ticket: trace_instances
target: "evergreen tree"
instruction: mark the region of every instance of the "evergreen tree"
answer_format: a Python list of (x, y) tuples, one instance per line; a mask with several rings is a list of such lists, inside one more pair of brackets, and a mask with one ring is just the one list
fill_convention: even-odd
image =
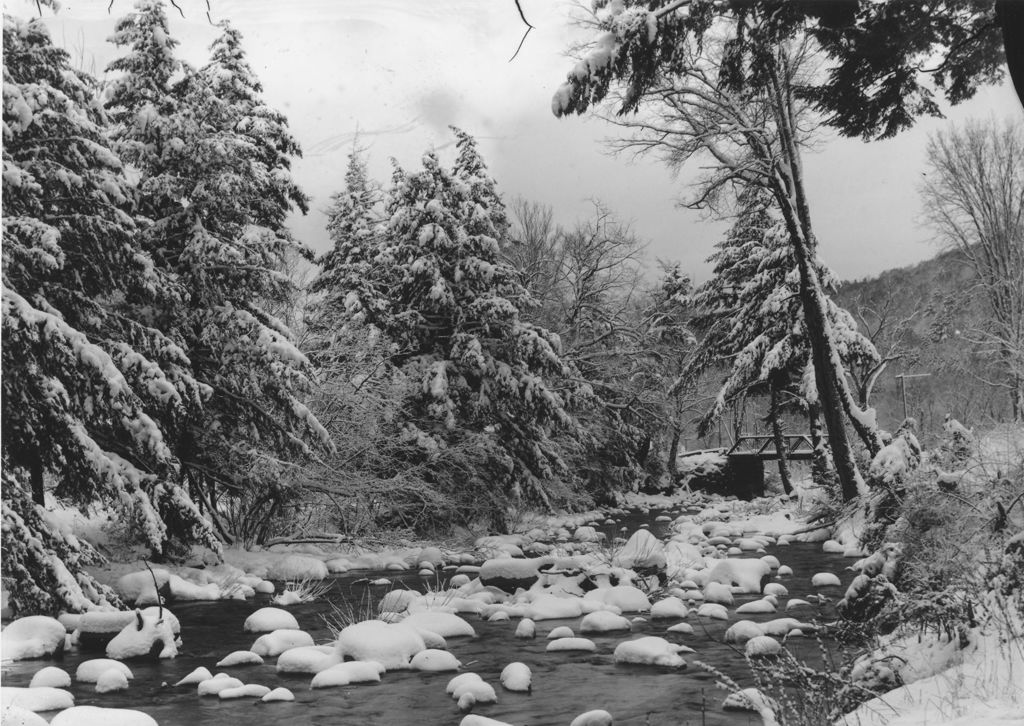
[(344, 308), (343, 317), (379, 328), (392, 345), (391, 362), (420, 383), (405, 403), (405, 436), (420, 443), (424, 450), (449, 445), (461, 437), (476, 436), (490, 452), (491, 473), (515, 496), (528, 496), (548, 504), (550, 481), (567, 473), (560, 447), (551, 440), (553, 428), (576, 429), (568, 407), (583, 391), (570, 383), (560, 392), (553, 386), (573, 373), (561, 359), (558, 337), (520, 320), (519, 311), (529, 297), (501, 256), (501, 245), (507, 241), (508, 223), (503, 205), (472, 137), (456, 129), (458, 155), (451, 170), (445, 169), (434, 152), (424, 154), (422, 171), (408, 174), (396, 167), (382, 224), (368, 224), (365, 174), (356, 162), (350, 164), (346, 194), (337, 198), (334, 217), (335, 249), (317, 286)]
[(154, 313), (161, 328), (179, 340), (191, 360), (195, 376), (208, 388), (209, 396), (202, 410), (189, 417), (171, 444), (190, 488), (215, 518), (217, 490), (238, 493), (252, 487), (275, 489), (283, 459), (310, 454), (309, 441), (327, 444), (328, 435), (300, 398), (308, 383), (309, 362), (293, 343), (288, 328), (265, 310), (267, 305), (285, 298), (292, 284), (282, 270), (289, 252), (305, 253), (282, 225), (292, 205), (306, 210), (306, 200), (288, 174), (289, 157), (299, 152), (282, 116), (268, 109), (259, 98), (260, 87), (245, 60), (238, 33), (228, 26), (213, 46), (213, 60), (198, 72), (186, 68), (172, 54), (177, 43), (168, 35), (166, 18), (161, 0), (141, 0), (136, 12), (118, 22), (112, 42), (128, 51), (109, 68), (123, 73), (111, 83), (108, 104), (116, 150), (139, 172), (138, 208), (147, 220), (142, 231), (143, 244), (181, 291), (180, 303)]
[(46, 474), (54, 478), (54, 494), (77, 505), (107, 505), (154, 550), (163, 551), (173, 539), (217, 545), (193, 502), (177, 484), (177, 465), (165, 434), (202, 404), (203, 388), (189, 374), (190, 362), (182, 348), (149, 325), (143, 311), (175, 303), (174, 295), (149, 258), (134, 247), (135, 226), (127, 211), (131, 190), (120, 161), (106, 142), (94, 81), (70, 68), (68, 53), (53, 46), (42, 24), (4, 18), (3, 210), (3, 538), (5, 581), (17, 612), (79, 610), (114, 597), (81, 569), (93, 554), (86, 545), (49, 527), (41, 510)]

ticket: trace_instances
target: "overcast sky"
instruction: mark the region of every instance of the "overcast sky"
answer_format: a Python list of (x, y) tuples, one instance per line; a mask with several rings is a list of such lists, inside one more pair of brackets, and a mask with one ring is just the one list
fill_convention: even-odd
[[(314, 201), (309, 215), (292, 217), (294, 234), (320, 251), (327, 246), (323, 211), (340, 185), (355, 133), (369, 149), (371, 172), (382, 181), (389, 180), (391, 156), (407, 167), (415, 167), (423, 151), (432, 146), (442, 149), (450, 144), (449, 123), (474, 133), (502, 192), (551, 205), (558, 221), (568, 224), (588, 213), (590, 198), (602, 200), (649, 242), (648, 257), (677, 260), (699, 280), (709, 274), (704, 260), (725, 228), (675, 204), (686, 192), (686, 176), (675, 179), (653, 158), (633, 162), (609, 156), (601, 141), (615, 130), (594, 118), (554, 119), (550, 109), (551, 96), (571, 66), (565, 51), (579, 32), (569, 23), (576, 4), (563, 0), (521, 0), (528, 19), (535, 25), (516, 60), (509, 62), (524, 30), (512, 0), (210, 0), (213, 21), (228, 17), (243, 34), (250, 61), (263, 83), (267, 102), (285, 113), (305, 155), (293, 165), (296, 179)], [(855, 279), (932, 256), (936, 251), (920, 221), (917, 192), (928, 134), (949, 122), (929, 119), (894, 140), (872, 143), (828, 137), (805, 162), (812, 214), (824, 259), (843, 279)], [(107, 14), (108, 0), (61, 0), (62, 10), (47, 21), (56, 42), (67, 47), (78, 65), (98, 75), (116, 53), (107, 42), (116, 17), (131, 10), (131, 0), (114, 0), (112, 15)], [(208, 25), (204, 0), (179, 0), (184, 20), (170, 6), (172, 34), (181, 41), (180, 56), (194, 65), (202, 65), (216, 29)], [(974, 100), (949, 111), (950, 120), (1023, 113), (1009, 84), (982, 89)], [(5, 10), (27, 16), (35, 6), (26, 0), (5, 0)]]

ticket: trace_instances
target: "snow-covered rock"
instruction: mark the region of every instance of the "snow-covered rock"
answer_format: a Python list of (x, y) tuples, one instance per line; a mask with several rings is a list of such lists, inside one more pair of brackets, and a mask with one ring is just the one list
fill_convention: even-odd
[(217, 695), (221, 700), (229, 700), (243, 698), (261, 698), (266, 695), (272, 690), (268, 687), (260, 684), (244, 684), (242, 686), (220, 690)]
[(409, 668), (410, 659), (417, 653), (427, 648), (422, 636), (413, 628), (402, 623), (391, 625), (380, 620), (369, 620), (347, 626), (339, 633), (337, 644), (338, 654), (355, 660), (376, 661), (380, 663), (388, 670)]
[(759, 635), (748, 640), (745, 647), (745, 656), (752, 657), (771, 656), (776, 655), (781, 652), (782, 647), (780, 643), (770, 636), (764, 635)]
[(703, 590), (704, 601), (711, 603), (718, 603), (724, 605), (732, 605), (734, 602), (734, 596), (730, 585), (712, 581), (706, 584)]
[(325, 646), (301, 646), (287, 650), (278, 657), (276, 664), (276, 670), (280, 673), (318, 673), (342, 661), (334, 646), (327, 645)]
[(593, 641), (585, 638), (573, 637), (565, 637), (553, 640), (548, 643), (546, 647), (546, 652), (583, 651), (593, 652), (596, 651), (596, 646)]
[(475, 714), (468, 714), (459, 722), (459, 726), (515, 726), (507, 722), (493, 719), (483, 716)]
[(250, 614), (245, 620), (243, 628), (245, 632), (262, 633), (272, 632), (276, 630), (300, 630), (299, 625), (293, 614), (284, 609), (273, 607), (264, 607)]
[(50, 726), (158, 726), (158, 722), (151, 716), (139, 710), (90, 706), (75, 706), (62, 711), (56, 715), (50, 723)]
[(614, 721), (612, 716), (608, 711), (597, 709), (580, 714), (573, 719), (570, 726), (613, 726)]
[(727, 643), (742, 643), (765, 634), (762, 626), (759, 624), (750, 620), (739, 620), (732, 624), (726, 631), (724, 635), (724, 641)]
[(651, 607), (650, 612), (650, 618), (656, 619), (684, 618), (688, 616), (689, 610), (685, 603), (679, 597), (671, 596), (654, 603)]
[(776, 606), (770, 601), (765, 599), (761, 599), (745, 603), (736, 608), (735, 612), (738, 614), (764, 614), (776, 612)]
[(311, 683), (311, 688), (338, 687), (358, 683), (380, 682), (381, 674), (385, 672), (385, 666), (378, 661), (360, 661), (356, 660), (335, 664), (315, 675)]
[(704, 603), (697, 609), (696, 614), (701, 617), (707, 617), (713, 619), (724, 620), (728, 620), (728, 611), (725, 606), (717, 603)]
[(245, 650), (237, 650), (229, 654), (216, 663), (216, 667), (228, 667), (248, 665), (261, 665), (265, 662), (261, 656), (251, 651)]
[(513, 636), (522, 639), (531, 639), (536, 637), (536, 626), (534, 621), (529, 618), (523, 618), (518, 624)]
[(269, 560), (264, 578), (272, 580), (292, 581), (313, 580), (323, 580), (330, 574), (324, 561), (315, 557), (294, 554)]
[(80, 663), (76, 670), (75, 677), (76, 681), (88, 683), (95, 683), (103, 673), (113, 668), (122, 670), (127, 679), (131, 680), (133, 676), (132, 672), (128, 666), (116, 660), (110, 659), (90, 659)]
[(29, 687), (41, 687), (66, 688), (71, 685), (71, 675), (59, 667), (51, 666), (46, 666), (35, 673), (30, 682)]
[(841, 582), (838, 576), (833, 573), (827, 572), (821, 572), (814, 575), (811, 580), (811, 585), (814, 587), (841, 587)]
[(547, 633), (546, 638), (550, 640), (561, 638), (570, 638), (575, 636), (574, 630), (567, 626), (557, 626)]
[(57, 619), (45, 616), (27, 616), (15, 620), (0, 632), (0, 656), (6, 660), (20, 660), (46, 657), (62, 650), (65, 643), (66, 629)]
[(123, 671), (117, 668), (110, 668), (102, 673), (96, 680), (95, 689), (97, 693), (105, 693), (126, 690), (129, 686), (128, 680)]
[(580, 623), (579, 629), (581, 633), (600, 633), (627, 630), (631, 630), (631, 623), (627, 618), (608, 611), (595, 611), (584, 616)]
[(277, 687), (265, 694), (260, 700), (265, 703), (276, 702), (285, 702), (294, 701), (295, 699), (294, 695), (291, 690), (283, 687)]
[(47, 721), (40, 716), (30, 711), (19, 706), (10, 706), (5, 704), (2, 706), (3, 722), (4, 726), (47, 726)]
[(178, 653), (176, 636), (173, 631), (170, 618), (164, 616), (170, 612), (160, 608), (144, 611), (136, 610), (133, 619), (105, 646), (108, 658), (121, 660), (148, 656), (154, 653), (160, 658), (175, 658)]
[(644, 592), (631, 585), (618, 585), (612, 587), (600, 588), (587, 592), (584, 597), (585, 600), (601, 602), (616, 607), (622, 612), (639, 612), (648, 611), (652, 605)]
[(679, 623), (674, 625), (667, 628), (667, 632), (686, 634), (693, 634), (694, 630), (693, 626), (688, 623)]
[(197, 687), (197, 692), (199, 696), (217, 696), (223, 690), (240, 687), (244, 685), (242, 681), (226, 674), (218, 674), (212, 678), (201, 682)]
[(422, 611), (411, 614), (400, 623), (418, 630), (425, 630), (438, 634), (444, 638), (455, 637), (472, 637), (476, 635), (474, 628), (464, 619), (452, 613), (432, 611)]
[(285, 629), (280, 629), (262, 635), (256, 639), (249, 650), (263, 657), (275, 657), (292, 648), (304, 646), (312, 646), (314, 642), (312, 636), (303, 630)]
[(616, 646), (613, 656), (616, 663), (640, 664), (670, 667), (685, 667), (686, 663), (678, 654), (678, 647), (663, 638), (656, 636), (646, 636), (637, 639), (623, 642)]
[(667, 563), (665, 548), (661, 541), (645, 529), (638, 529), (615, 555), (612, 562), (616, 566), (630, 569), (637, 568), (664, 568)]
[(434, 672), (457, 671), (461, 666), (461, 662), (451, 653), (443, 650), (431, 649), (426, 649), (415, 654), (410, 661), (410, 665), (413, 670), (428, 672)]
[(530, 692), (532, 685), (532, 673), (530, 669), (526, 664), (519, 662), (512, 662), (505, 666), (500, 675), (500, 682), (505, 689), (515, 692)]
[(538, 621), (554, 619), (570, 619), (580, 617), (583, 613), (583, 607), (579, 598), (573, 597), (560, 597), (546, 593), (536, 596), (533, 600), (525, 609), (524, 616), (534, 621)]
[(752, 593), (761, 593), (761, 580), (771, 574), (771, 567), (761, 559), (725, 559), (717, 562), (707, 573), (707, 582), (715, 582), (741, 588), (741, 592)]
[(70, 692), (59, 688), (47, 687), (22, 687), (0, 686), (0, 707), (16, 706), (28, 711), (35, 712), (55, 711), (69, 708), (74, 705), (74, 698)]

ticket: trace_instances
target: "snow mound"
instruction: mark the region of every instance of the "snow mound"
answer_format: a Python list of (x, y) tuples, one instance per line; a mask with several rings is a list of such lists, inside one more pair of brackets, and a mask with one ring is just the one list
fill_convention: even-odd
[(28, 710), (18, 706), (9, 706), (5, 704), (2, 708), (4, 726), (47, 726), (47, 720)]
[(536, 637), (536, 626), (533, 620), (529, 618), (523, 618), (519, 623), (514, 633), (514, 637), (522, 639), (531, 639)]
[(247, 665), (261, 665), (265, 662), (261, 656), (251, 651), (245, 650), (237, 650), (229, 654), (216, 663), (216, 667), (227, 667)]
[(747, 657), (754, 657), (771, 656), (776, 655), (781, 652), (782, 648), (781, 644), (772, 637), (765, 635), (760, 635), (749, 639), (746, 644), (745, 649), (745, 653)]
[(411, 669), (426, 672), (434, 672), (457, 671), (461, 666), (461, 662), (452, 654), (444, 650), (430, 649), (426, 649), (414, 655), (410, 662)]
[(418, 630), (426, 630), (437, 634), (444, 638), (465, 636), (474, 637), (476, 633), (473, 627), (464, 619), (452, 613), (433, 611), (420, 611), (408, 616), (400, 623)]
[(514, 692), (530, 692), (532, 687), (532, 673), (530, 669), (526, 664), (519, 662), (512, 662), (505, 666), (500, 675), (500, 682), (505, 689)]
[(338, 634), (337, 647), (339, 655), (357, 660), (380, 662), (387, 670), (409, 669), (409, 662), (414, 655), (427, 648), (422, 636), (413, 628), (403, 623), (392, 625), (380, 620), (369, 620), (347, 626)]
[(607, 711), (598, 709), (589, 711), (581, 714), (574, 718), (569, 726), (613, 726), (613, 716)]
[(61, 668), (53, 666), (46, 666), (35, 673), (31, 679), (29, 687), (42, 687), (65, 688), (71, 685), (71, 676)]
[(55, 711), (69, 708), (74, 705), (74, 699), (71, 693), (63, 689), (48, 687), (38, 687), (32, 688), (0, 686), (0, 703), (3, 707), (14, 706), (33, 712)]
[(664, 544), (646, 529), (638, 529), (612, 559), (615, 566), (629, 569), (638, 568), (664, 568), (668, 562)]
[(133, 678), (133, 674), (127, 665), (116, 660), (108, 659), (92, 659), (80, 663), (76, 670), (75, 677), (75, 681), (90, 683), (95, 683), (103, 673), (112, 668), (121, 669), (129, 680)]
[(219, 691), (218, 697), (223, 700), (228, 700), (242, 698), (261, 698), (271, 692), (271, 688), (258, 684), (246, 684), (238, 687), (224, 689)]
[(724, 605), (732, 605), (734, 602), (734, 596), (730, 585), (717, 582), (708, 582), (703, 589), (704, 601), (712, 603), (718, 603)]
[(129, 685), (128, 679), (122, 670), (115, 668), (110, 668), (102, 673), (96, 680), (95, 689), (97, 693), (105, 693), (126, 690)]
[(822, 572), (814, 575), (811, 580), (812, 587), (841, 587), (841, 582), (838, 576), (833, 573), (827, 572)]
[(646, 636), (637, 639), (620, 643), (615, 649), (613, 656), (616, 663), (651, 665), (679, 668), (686, 665), (685, 661), (678, 654), (678, 647), (659, 636)]
[(728, 620), (729, 615), (727, 609), (723, 605), (715, 603), (704, 603), (697, 609), (696, 614), (701, 617), (706, 617), (721, 620)]
[(765, 635), (763, 627), (759, 624), (750, 620), (739, 620), (729, 627), (724, 634), (724, 641), (727, 643), (741, 643)]
[(725, 559), (717, 562), (707, 573), (707, 582), (716, 582), (726, 585), (740, 587), (742, 592), (751, 593), (761, 593), (761, 579), (771, 574), (771, 567), (761, 559)]
[(759, 690), (755, 688), (746, 688), (728, 695), (723, 701), (722, 708), (729, 711), (752, 711), (760, 713), (774, 712), (775, 706), (774, 702)]
[(546, 652), (585, 651), (592, 652), (596, 652), (596, 646), (594, 642), (586, 638), (572, 637), (566, 637), (553, 640), (546, 645)]
[(626, 618), (609, 611), (598, 611), (588, 614), (583, 617), (579, 627), (581, 633), (597, 633), (618, 631), (625, 630), (631, 630), (632, 627), (630, 621)]
[(158, 608), (143, 612), (136, 609), (133, 619), (106, 645), (106, 655), (112, 659), (125, 659), (149, 656), (154, 651), (158, 652), (158, 658), (174, 658), (178, 654), (177, 639), (172, 629), (169, 611)]
[(322, 580), (328, 577), (329, 571), (323, 560), (310, 556), (295, 554), (273, 559), (269, 562), (264, 577), (270, 580), (296, 581), (309, 580)]
[(219, 674), (210, 679), (206, 680), (198, 684), (197, 689), (198, 696), (216, 696), (222, 691), (227, 689), (240, 687), (244, 685), (242, 681), (236, 678), (223, 674)]
[(653, 619), (660, 619), (683, 618), (687, 617), (689, 613), (689, 609), (681, 599), (674, 596), (670, 596), (659, 601), (653, 604), (650, 610), (650, 617)]
[(250, 614), (245, 620), (243, 628), (245, 632), (260, 633), (272, 632), (276, 630), (300, 630), (299, 625), (295, 617), (289, 612), (280, 608), (270, 607), (264, 607)]
[(46, 657), (63, 649), (67, 632), (64, 626), (54, 618), (43, 616), (26, 616), (13, 621), (0, 634), (0, 653), (4, 660), (20, 660)]
[(57, 714), (51, 722), (49, 726), (158, 726), (158, 722), (152, 717), (141, 711), (131, 709), (107, 708), (92, 706), (78, 706), (69, 708)]
[(546, 638), (550, 640), (568, 637), (574, 637), (575, 635), (574, 631), (569, 626), (557, 626), (547, 633)]
[(590, 601), (595, 601), (616, 607), (623, 612), (636, 612), (649, 611), (651, 604), (645, 593), (632, 585), (618, 585), (611, 587), (592, 590), (585, 594), (584, 599)]
[(460, 721), (459, 726), (515, 726), (508, 722), (493, 719), (479, 715), (473, 714), (468, 714)]
[(667, 632), (675, 633), (688, 634), (693, 634), (694, 630), (693, 626), (687, 623), (679, 623), (667, 628)]
[(263, 635), (256, 639), (249, 650), (263, 657), (275, 657), (292, 648), (303, 646), (312, 646), (314, 642), (312, 637), (304, 631), (291, 629), (279, 629)]
[(316, 674), (311, 682), (311, 688), (338, 687), (358, 683), (379, 682), (386, 667), (377, 661), (350, 661), (336, 664)]
[(745, 603), (736, 608), (735, 612), (738, 614), (764, 614), (776, 612), (776, 606), (769, 600), (761, 599)]
[(260, 700), (265, 703), (274, 702), (286, 702), (295, 700), (294, 694), (288, 689), (281, 686), (270, 691), (261, 698)]
[(580, 617), (583, 613), (583, 607), (579, 599), (574, 597), (560, 597), (544, 593), (535, 597), (525, 610), (525, 617), (535, 621), (555, 619), (570, 619)]
[(278, 657), (276, 665), (277, 673), (318, 673), (342, 661), (334, 646), (327, 646), (301, 646), (287, 650)]
[(212, 673), (205, 667), (198, 667), (174, 684), (175, 687), (185, 685), (196, 685), (206, 680), (212, 679), (213, 677)]

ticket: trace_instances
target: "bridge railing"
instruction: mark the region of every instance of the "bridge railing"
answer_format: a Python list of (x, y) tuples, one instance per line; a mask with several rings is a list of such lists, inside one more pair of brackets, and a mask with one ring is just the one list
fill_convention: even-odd
[[(731, 447), (726, 451), (726, 455), (756, 455), (763, 459), (779, 459), (779, 454), (775, 442), (775, 437), (770, 435), (741, 435)], [(811, 434), (783, 435), (786, 458), (796, 460), (811, 460), (815, 448), (814, 439)], [(827, 434), (818, 437), (821, 441), (828, 442)]]

